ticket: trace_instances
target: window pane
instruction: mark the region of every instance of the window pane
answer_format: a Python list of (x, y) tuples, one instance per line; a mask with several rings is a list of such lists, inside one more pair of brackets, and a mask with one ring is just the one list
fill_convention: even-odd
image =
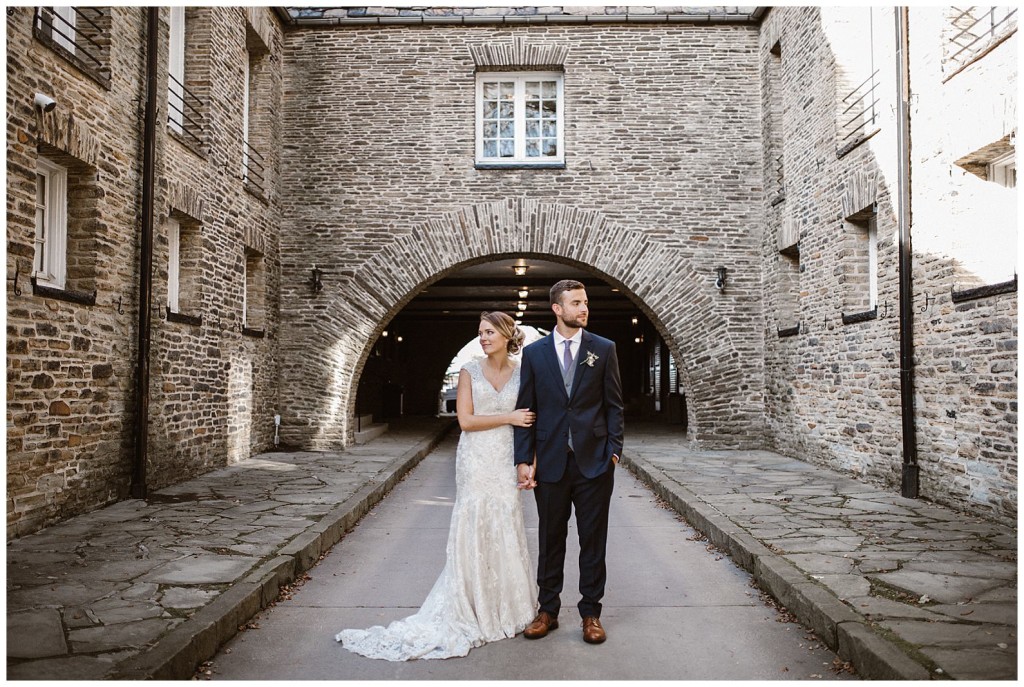
[(511, 74), (490, 75), (493, 81), (480, 81), (479, 123), (479, 154), (481, 158), (494, 160), (542, 162), (541, 158), (558, 158), (561, 154), (559, 116), (560, 78), (545, 79)]
[(37, 187), (36, 202), (38, 206), (46, 206), (46, 181), (47, 179), (45, 175), (37, 173)]

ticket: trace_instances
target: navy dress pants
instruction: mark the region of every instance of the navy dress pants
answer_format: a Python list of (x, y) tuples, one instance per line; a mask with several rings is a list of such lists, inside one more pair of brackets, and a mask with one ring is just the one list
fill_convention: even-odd
[(537, 575), (539, 590), (539, 609), (557, 617), (560, 609), (560, 596), (563, 586), (568, 523), (571, 511), (574, 507), (580, 546), (580, 592), (582, 597), (577, 607), (582, 617), (600, 617), (606, 579), (605, 559), (610, 501), (614, 483), (614, 464), (596, 478), (588, 479), (580, 473), (573, 453), (570, 449), (565, 473), (558, 482), (538, 482), (534, 490), (539, 514), (539, 551)]

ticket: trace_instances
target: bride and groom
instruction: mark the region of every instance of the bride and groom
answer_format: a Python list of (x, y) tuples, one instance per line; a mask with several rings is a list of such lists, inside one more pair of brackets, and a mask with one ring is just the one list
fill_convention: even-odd
[[(614, 470), (623, 445), (623, 407), (615, 343), (585, 331), (589, 313), (584, 284), (564, 279), (550, 289), (550, 304), (558, 322), (552, 334), (524, 348), (520, 364), (509, 357), (520, 351), (524, 337), (510, 316), (499, 312), (482, 313), (478, 334), (486, 357), (466, 363), (460, 372), (457, 393), (457, 415), (462, 432), (456, 454), (456, 494), (446, 551), (446, 565), (417, 614), (384, 626), (344, 630), (335, 636), (349, 650), (368, 657), (396, 661), (464, 656), (474, 647), (521, 633), (528, 639), (539, 639), (558, 627), (569, 517), (574, 507), (580, 542), (580, 611), (585, 642), (597, 644), (607, 638), (600, 619), (606, 576), (605, 555)], [(539, 518), (539, 554), (534, 583), (519, 494), (520, 489), (534, 490)]]

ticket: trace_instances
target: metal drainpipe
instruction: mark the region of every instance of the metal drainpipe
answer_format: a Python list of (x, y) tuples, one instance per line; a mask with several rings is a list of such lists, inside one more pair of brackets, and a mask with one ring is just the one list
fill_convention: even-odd
[(136, 388), (136, 441), (131, 486), (131, 497), (141, 499), (147, 496), (146, 469), (148, 455), (149, 361), (151, 329), (152, 268), (155, 162), (158, 62), (158, 31), (159, 7), (149, 7), (148, 11), (147, 30), (147, 67), (146, 82), (147, 96), (144, 125), (142, 208), (138, 336), (138, 354)]
[(899, 277), (900, 368), (903, 456), (901, 493), (904, 497), (917, 498), (919, 494), (919, 469), (917, 452), (914, 392), (914, 330), (911, 224), (910, 113), (909, 107), (910, 79), (908, 48), (908, 7), (896, 7), (898, 117), (898, 177)]

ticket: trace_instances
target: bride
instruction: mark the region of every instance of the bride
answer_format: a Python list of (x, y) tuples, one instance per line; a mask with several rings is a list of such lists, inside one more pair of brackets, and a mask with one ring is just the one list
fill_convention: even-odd
[(510, 316), (500, 312), (482, 313), (478, 333), (486, 358), (470, 361), (461, 368), (457, 391), (457, 415), (462, 432), (456, 452), (456, 496), (446, 549), (446, 565), (419, 611), (410, 617), (364, 630), (345, 629), (335, 637), (346, 649), (364, 656), (395, 661), (466, 656), (471, 649), (485, 643), (515, 636), (530, 623), (536, 612), (537, 587), (526, 540), (520, 497), (516, 482), (517, 474), (513, 461), (513, 426), (531, 427), (536, 415), (528, 409), (515, 409), (519, 386), (519, 364), (508, 356), (519, 351), (525, 338)]

